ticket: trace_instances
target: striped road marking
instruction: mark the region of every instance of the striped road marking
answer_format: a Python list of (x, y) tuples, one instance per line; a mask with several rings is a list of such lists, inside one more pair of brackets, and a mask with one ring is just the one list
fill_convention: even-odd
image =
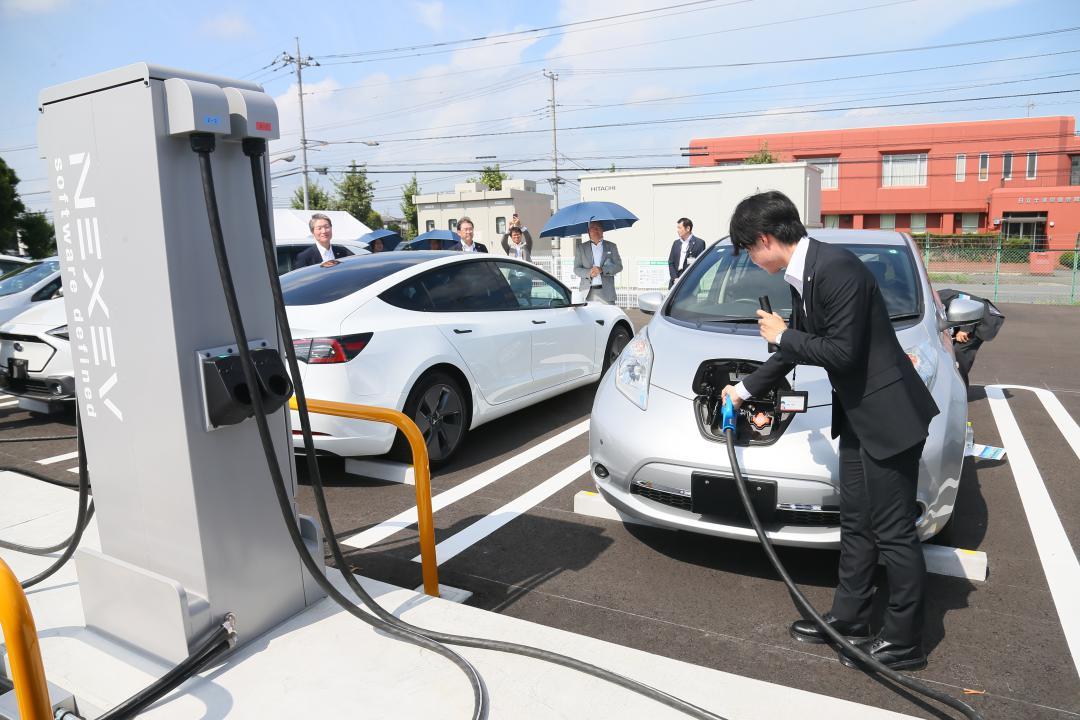
[[(538, 444), (460, 484), (432, 498), (432, 511), (436, 512), (478, 491), (558, 447), (587, 432), (589, 424), (587, 419), (578, 424)], [(361, 549), (371, 546), (391, 536), (399, 531), (417, 523), (417, 512), (414, 506), (375, 526), (341, 541), (342, 544)]]
[(78, 457), (78, 452), (75, 451), (36, 461), (39, 464), (44, 465), (48, 465), (68, 460), (73, 459)]
[[(440, 543), (436, 547), (437, 564), (442, 564), (499, 529), (590, 471), (590, 460), (588, 456), (580, 459), (571, 465), (517, 498)], [(413, 562), (421, 562), (421, 556), (414, 557)]]
[(1007, 385), (988, 385), (985, 389), (1010, 465), (1035, 544), (1075, 667), (1080, 674), (1080, 601), (1080, 565), (1032, 455), (1005, 396), (1004, 389), (1034, 392), (1063, 433), (1076, 455), (1080, 459), (1080, 429), (1055, 396), (1046, 389)]

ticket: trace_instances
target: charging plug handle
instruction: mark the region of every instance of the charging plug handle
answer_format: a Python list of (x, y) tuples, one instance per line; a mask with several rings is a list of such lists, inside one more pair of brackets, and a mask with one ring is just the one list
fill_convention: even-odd
[(722, 410), (722, 430), (726, 432), (727, 430), (736, 431), (736, 422), (737, 414), (730, 396), (726, 396), (724, 400)]

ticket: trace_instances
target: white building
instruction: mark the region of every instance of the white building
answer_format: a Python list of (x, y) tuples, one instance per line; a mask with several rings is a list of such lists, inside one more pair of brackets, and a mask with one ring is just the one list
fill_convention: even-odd
[(274, 208), (274, 231), (276, 242), (308, 240), (314, 241), (309, 224), (311, 216), (317, 212), (329, 217), (333, 230), (333, 239), (337, 241), (355, 241), (372, 230), (346, 211), (304, 210)]
[(453, 192), (422, 194), (412, 197), (418, 212), (418, 231), (422, 233), (434, 229), (447, 229), (456, 231), (458, 219), (467, 216), (474, 221), (475, 239), (488, 247), (489, 252), (503, 254), (500, 243), (514, 213), (518, 213), (524, 227), (528, 228), (534, 240), (533, 255), (546, 255), (551, 253), (550, 238), (539, 239), (539, 233), (551, 215), (552, 195), (536, 192), (536, 182), (524, 179), (512, 179), (503, 181), (501, 190), (495, 191), (480, 183), (464, 183), (456, 185)]
[[(668, 288), (667, 258), (676, 236), (676, 221), (685, 216), (693, 222), (693, 233), (709, 244), (727, 235), (730, 217), (737, 203), (749, 195), (768, 190), (779, 190), (792, 199), (807, 227), (821, 227), (820, 206), (821, 170), (805, 162), (749, 165), (608, 173), (584, 175), (579, 178), (582, 201), (609, 201), (618, 203), (635, 214), (640, 219), (633, 227), (607, 232), (605, 238), (618, 243), (625, 270), (616, 279), (617, 286), (627, 288)], [(562, 251), (563, 263), (573, 256), (571, 242), (564, 242)]]

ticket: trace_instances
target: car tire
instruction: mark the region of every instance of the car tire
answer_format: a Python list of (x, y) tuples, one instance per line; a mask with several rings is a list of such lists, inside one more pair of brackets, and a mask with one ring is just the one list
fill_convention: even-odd
[[(410, 392), (402, 412), (415, 422), (427, 442), (430, 468), (435, 469), (445, 465), (459, 449), (467, 435), (469, 418), (468, 403), (458, 381), (446, 373), (436, 371), (421, 377)], [(407, 463), (412, 462), (412, 454), (408, 441), (399, 430), (389, 453), (392, 459)]]
[(605, 373), (632, 338), (630, 332), (625, 326), (620, 324), (615, 327), (611, 333), (606, 346), (602, 370), (602, 374)]

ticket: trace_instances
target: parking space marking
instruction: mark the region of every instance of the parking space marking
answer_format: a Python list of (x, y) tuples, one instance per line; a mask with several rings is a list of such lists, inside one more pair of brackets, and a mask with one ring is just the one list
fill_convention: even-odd
[(0, 408), (3, 408), (18, 405), (18, 400), (11, 400), (7, 401), (0, 402)]
[(70, 468), (69, 467), (68, 472), (77, 474), (78, 472), (79, 474), (79, 467), (73, 467), (75, 468)]
[[(590, 420), (586, 419), (566, 430), (524, 451), (464, 482), (432, 498), (432, 511), (436, 512), (480, 490), (508, 474), (517, 470), (545, 454), (587, 432)], [(341, 541), (342, 544), (355, 548), (364, 549), (381, 541), (400, 531), (417, 523), (417, 512), (414, 506), (375, 526)]]
[[(1080, 565), (1028, 446), (1005, 396), (1004, 389), (1020, 389), (1035, 392), (1050, 412), (1052, 404), (1043, 394), (1049, 395), (1051, 400), (1060, 404), (1048, 391), (1020, 386), (991, 385), (986, 387), (987, 397), (1004, 446), (1007, 451), (1010, 465), (1035, 544), (1074, 664), (1080, 675), (1080, 603), (1075, 602), (1080, 593)], [(1075, 443), (1080, 437), (1076, 424), (1061, 407), (1064, 418), (1051, 412), (1080, 459), (1080, 449)]]
[(78, 457), (78, 451), (75, 451), (36, 461), (39, 464), (44, 465), (48, 465), (76, 458)]
[[(589, 472), (590, 458), (586, 456), (507, 504), (440, 543), (436, 547), (437, 564), (442, 564), (499, 529), (547, 498)], [(412, 559), (416, 562), (422, 562), (419, 555)]]

